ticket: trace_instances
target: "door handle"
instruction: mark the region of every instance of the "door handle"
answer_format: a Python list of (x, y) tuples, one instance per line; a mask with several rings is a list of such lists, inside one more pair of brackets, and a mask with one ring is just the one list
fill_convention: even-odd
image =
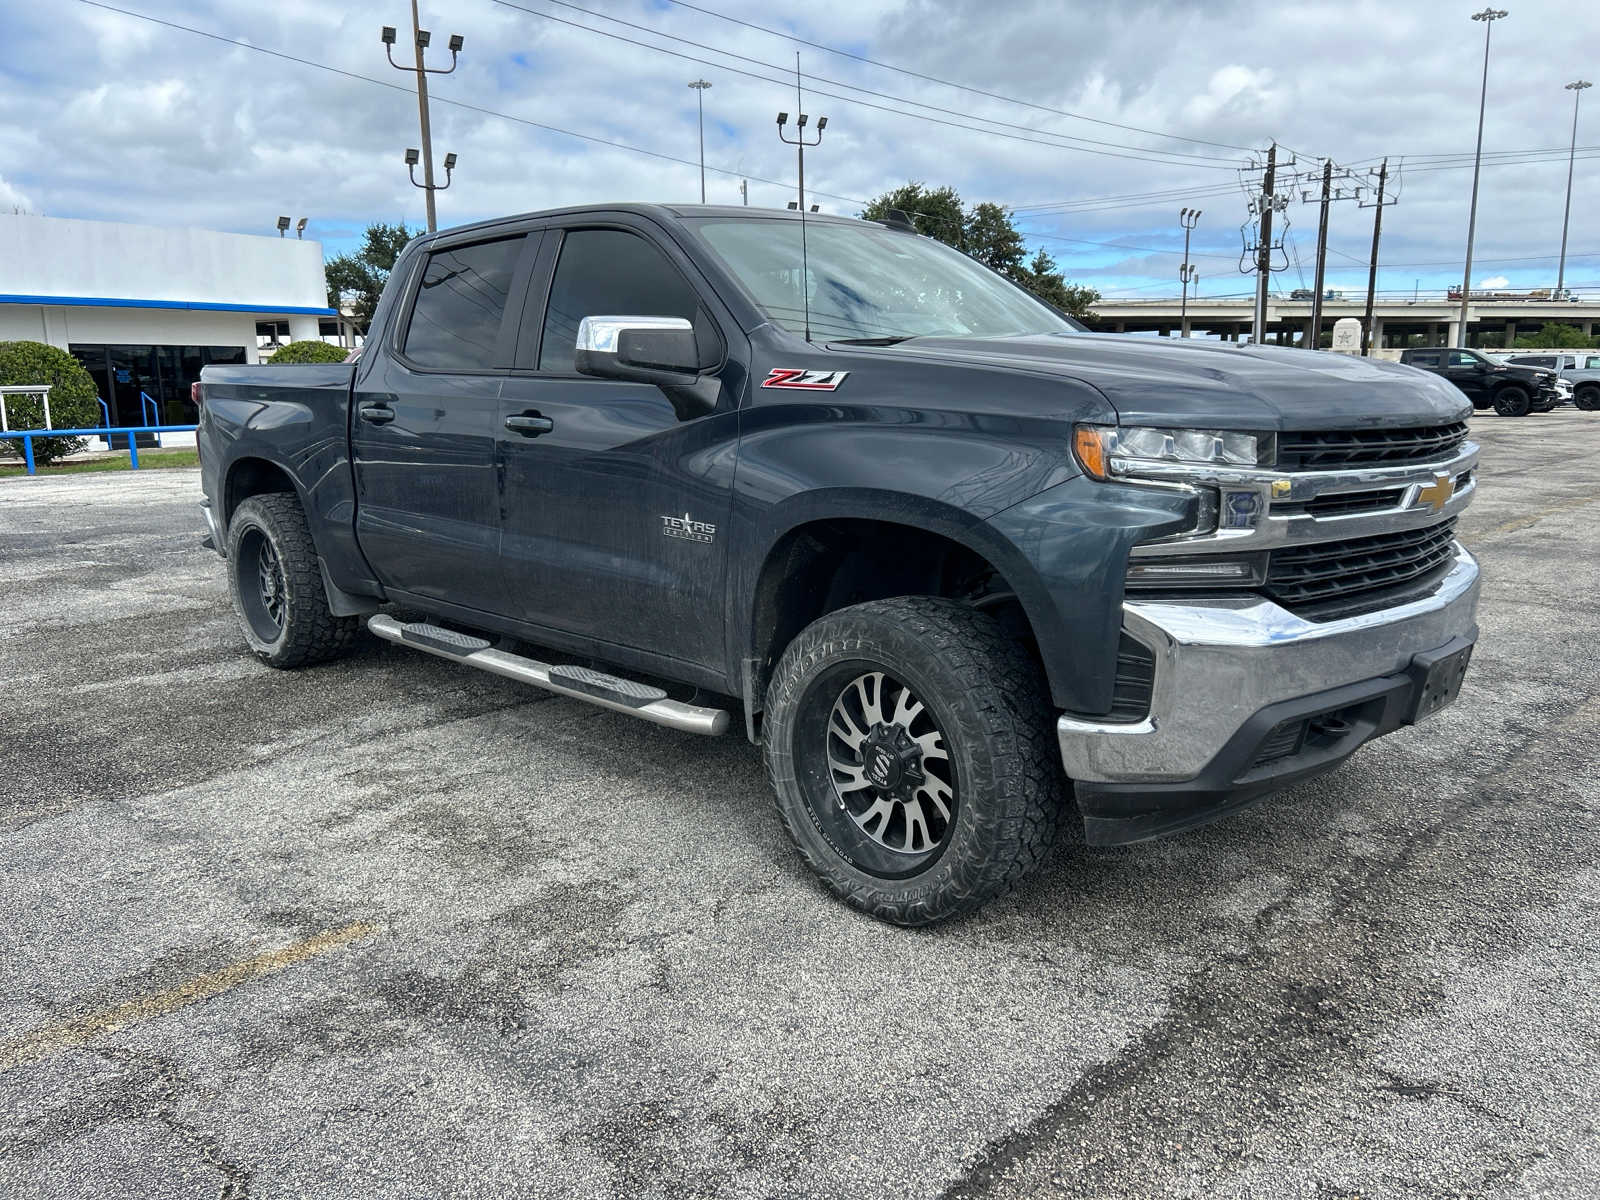
[(380, 402), (361, 405), (358, 409), (358, 415), (361, 419), (370, 423), (381, 424), (393, 421), (396, 415), (394, 410), (386, 404)]
[(554, 423), (551, 419), (544, 417), (536, 412), (506, 417), (504, 421), (505, 428), (526, 437), (537, 437), (553, 431)]

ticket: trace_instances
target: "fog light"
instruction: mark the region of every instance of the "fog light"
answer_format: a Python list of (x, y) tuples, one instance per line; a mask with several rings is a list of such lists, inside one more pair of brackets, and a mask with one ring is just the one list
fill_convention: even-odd
[(1130, 559), (1126, 577), (1127, 586), (1177, 586), (1202, 584), (1251, 585), (1259, 583), (1263, 575), (1264, 555), (1235, 558), (1194, 558)]

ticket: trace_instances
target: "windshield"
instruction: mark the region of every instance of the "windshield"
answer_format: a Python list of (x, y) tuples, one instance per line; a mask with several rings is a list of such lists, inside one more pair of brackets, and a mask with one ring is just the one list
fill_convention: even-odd
[[(806, 226), (810, 333), (822, 340), (890, 339), (920, 336), (990, 337), (1082, 331), (1080, 327), (988, 269), (938, 241), (873, 225), (819, 221)], [(800, 290), (802, 245), (800, 221), (784, 219), (702, 219), (691, 220), (703, 239), (775, 323), (796, 333), (806, 330), (805, 299)]]

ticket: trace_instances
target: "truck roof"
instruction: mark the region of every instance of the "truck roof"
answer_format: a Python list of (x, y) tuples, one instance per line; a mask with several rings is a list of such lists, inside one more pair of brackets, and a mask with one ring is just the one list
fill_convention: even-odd
[[(725, 219), (777, 219), (799, 221), (803, 215), (797, 210), (763, 208), (740, 205), (657, 204), (631, 202), (575, 205), (508, 215), (470, 224), (450, 227), (422, 237), (429, 239), (470, 231), (491, 230), (502, 225), (536, 219), (575, 215), (628, 213), (667, 222), (690, 216), (715, 217)], [(861, 218), (819, 213), (805, 213), (806, 222), (849, 223), (862, 223)]]

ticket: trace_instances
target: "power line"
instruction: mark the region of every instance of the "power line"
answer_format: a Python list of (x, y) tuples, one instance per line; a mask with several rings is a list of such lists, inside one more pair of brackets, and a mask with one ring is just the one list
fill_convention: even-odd
[(918, 79), (997, 100), (1107, 127), (1173, 140), (1247, 152), (1252, 152), (1255, 148), (1213, 141), (1113, 122), (1054, 107), (1012, 97), (910, 70), (738, 18), (683, 0), (665, 0), (671, 4), (822, 51)]
[[(1190, 161), (1173, 153), (1138, 147), (1120, 147), (1137, 153), (1122, 153), (1115, 150), (1093, 149), (1086, 145), (1073, 145), (1044, 139), (1053, 138), (1090, 141), (1023, 126), (1008, 126), (1041, 136), (1029, 136), (1000, 129), (989, 129), (896, 108), (855, 97), (828, 91), (813, 85), (807, 89), (812, 94), (895, 115), (993, 137), (1001, 137), (1031, 144), (1101, 156), (1192, 168), (1234, 171), (1240, 168), (1238, 163), (1217, 159)], [(588, 26), (507, 0), (491, 0), (495, 4), (568, 27), (676, 58), (765, 82), (787, 86), (790, 80), (779, 79), (731, 66), (724, 62), (702, 58), (609, 31)], [(666, 35), (652, 29), (650, 33), (762, 66), (769, 70), (782, 72), (786, 69), (726, 51)], [(838, 85), (869, 94), (946, 113), (954, 111), (843, 84)], [(646, 28), (566, 3), (562, 0), (549, 0), (602, 19), (611, 20), (632, 28)], [(997, 125), (1008, 124), (974, 116), (969, 118)], [(1120, 146), (1116, 143), (1093, 143), (1097, 145)]]

